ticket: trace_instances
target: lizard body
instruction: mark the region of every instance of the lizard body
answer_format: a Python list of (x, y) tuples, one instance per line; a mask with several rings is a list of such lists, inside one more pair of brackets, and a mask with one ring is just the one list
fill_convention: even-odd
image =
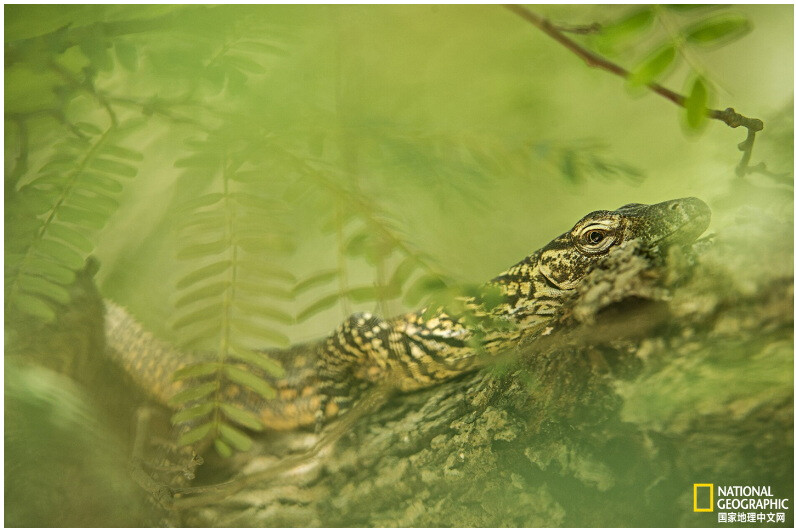
[[(698, 198), (684, 198), (652, 205), (630, 204), (613, 211), (595, 211), (585, 216), (571, 229), (490, 281), (486, 286), (500, 291), (503, 300), (496, 305), (487, 305), (478, 298), (465, 298), (463, 302), (471, 315), (488, 319), (472, 323), (464, 317), (437, 312), (429, 316), (428, 309), (384, 319), (365, 313), (352, 315), (324, 340), (280, 350), (269, 350), (268, 355), (282, 364), (286, 376), (276, 379), (257, 367), (241, 363), (241, 367), (270, 382), (276, 390), (276, 398), (267, 400), (250, 390), (228, 382), (221, 391), (224, 401), (238, 406), (256, 415), (267, 429), (286, 430), (309, 425), (337, 414), (351, 395), (350, 389), (380, 383), (403, 392), (429, 387), (480, 367), (488, 359), (511, 348), (520, 339), (539, 332), (589, 272), (616, 248), (629, 243), (639, 244), (648, 252), (661, 253), (671, 244), (689, 244), (705, 231), (710, 222), (710, 209)], [(108, 302), (106, 313), (106, 335), (111, 356), (127, 370), (138, 385), (164, 404), (185, 385), (182, 381), (173, 382), (171, 377), (177, 369), (201, 360), (204, 355), (197, 354), (192, 359), (149, 334), (120, 307)]]

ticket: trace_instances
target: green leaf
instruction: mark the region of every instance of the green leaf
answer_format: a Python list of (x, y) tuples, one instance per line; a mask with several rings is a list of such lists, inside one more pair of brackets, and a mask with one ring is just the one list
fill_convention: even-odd
[(30, 209), (30, 212), (34, 214), (42, 214), (51, 210), (54, 206), (55, 200), (51, 195), (51, 190), (41, 190), (45, 187), (37, 187), (38, 188), (26, 187), (23, 201), (27, 209)]
[(191, 212), (187, 210), (177, 211), (181, 217), (175, 222), (177, 227), (187, 232), (195, 231), (200, 234), (206, 231), (216, 231), (226, 226), (226, 213), (218, 211), (209, 211)]
[(295, 321), (293, 316), (277, 308), (248, 302), (244, 301), (237, 297), (233, 303), (234, 306), (248, 313), (266, 318), (285, 324), (292, 325)]
[(64, 157), (58, 158), (52, 158), (42, 166), (39, 171), (42, 176), (51, 172), (54, 174), (68, 175), (68, 173), (72, 171), (77, 164), (77, 157), (71, 155), (65, 154)]
[(89, 149), (90, 149), (91, 142), (89, 140), (78, 137), (69, 137), (60, 142), (56, 146), (56, 151), (68, 150), (81, 153)]
[(85, 172), (80, 175), (79, 180), (81, 188), (95, 192), (102, 193), (120, 193), (123, 189), (123, 185), (118, 181), (108, 176), (92, 172)]
[(260, 368), (276, 378), (283, 378), (286, 372), (279, 362), (272, 359), (265, 353), (256, 351), (245, 347), (232, 341), (231, 345), (232, 357), (239, 359), (252, 365)]
[(134, 166), (111, 159), (97, 157), (91, 161), (90, 166), (94, 169), (125, 177), (135, 177), (139, 170)]
[(232, 456), (233, 452), (232, 448), (226, 443), (220, 439), (214, 439), (214, 446), (219, 455), (225, 458), (228, 458)]
[(245, 251), (254, 255), (266, 253), (272, 253), (277, 252), (290, 251), (293, 247), (292, 243), (288, 240), (280, 236), (264, 234), (255, 237), (241, 238), (239, 234), (236, 240), (236, 244)]
[(217, 255), (229, 249), (230, 243), (226, 238), (219, 241), (191, 245), (181, 249), (177, 254), (177, 258), (181, 260), (185, 260)]
[(198, 346), (203, 349), (207, 349), (206, 342), (211, 340), (217, 345), (218, 336), (222, 329), (221, 323), (210, 326), (206, 325), (193, 335), (183, 339), (181, 345), (186, 348), (192, 348)]
[(230, 260), (224, 260), (203, 267), (190, 273), (177, 281), (176, 288), (180, 290), (190, 286), (198, 282), (209, 278), (215, 276), (228, 270), (232, 263)]
[(693, 82), (685, 101), (686, 121), (687, 126), (693, 130), (698, 130), (707, 122), (707, 109), (709, 98), (709, 88), (702, 77), (696, 77)]
[(424, 309), (421, 316), (424, 321), (427, 321), (431, 319), (442, 310), (439, 305), (433, 304), (435, 305), (430, 305)]
[(418, 262), (415, 258), (410, 256), (404, 259), (396, 268), (389, 282), (389, 286), (399, 295), (404, 284), (411, 276), (418, 266)]
[(197, 301), (217, 296), (224, 292), (229, 287), (230, 283), (226, 281), (221, 281), (206, 285), (190, 292), (177, 300), (174, 307), (179, 308)]
[(225, 415), (232, 421), (247, 428), (257, 431), (263, 430), (264, 426), (256, 416), (249, 411), (232, 404), (223, 403), (220, 404), (220, 408)]
[(505, 302), (506, 298), (498, 286), (489, 285), (484, 287), (480, 288), (478, 296), (485, 310), (490, 311), (496, 308)]
[(67, 304), (70, 300), (70, 295), (68, 290), (62, 286), (41, 277), (34, 277), (24, 273), (18, 280), (18, 285), (20, 289), (26, 292), (47, 297), (61, 304)]
[(283, 209), (283, 205), (273, 200), (252, 194), (241, 192), (230, 193), (229, 196), (242, 206), (265, 211), (269, 213)]
[(249, 170), (247, 171), (238, 171), (230, 174), (229, 176), (232, 180), (243, 183), (253, 183), (264, 182), (268, 179), (266, 174), (261, 170)]
[(81, 269), (84, 263), (84, 257), (62, 242), (46, 238), (40, 241), (36, 247), (37, 251), (63, 265), (71, 269), (76, 270)]
[(52, 322), (56, 316), (55, 312), (50, 305), (38, 297), (31, 295), (23, 294), (19, 294), (14, 297), (15, 306), (24, 313), (41, 319), (47, 322)]
[(171, 327), (173, 330), (177, 330), (203, 322), (211, 319), (217, 322), (219, 322), (222, 317), (223, 307), (221, 303), (217, 302), (203, 308), (196, 310), (184, 315), (174, 322)]
[(245, 294), (253, 296), (263, 296), (271, 298), (276, 298), (288, 301), (294, 300), (291, 292), (283, 288), (269, 284), (241, 281), (237, 284)]
[(178, 405), (204, 397), (217, 390), (219, 384), (216, 380), (212, 382), (204, 383), (197, 386), (187, 388), (175, 394), (169, 401), (171, 405)]
[(108, 218), (108, 213), (97, 212), (67, 205), (63, 205), (58, 208), (57, 215), (57, 219), (64, 222), (71, 223), (93, 229), (99, 229), (103, 228)]
[(376, 287), (372, 286), (367, 286), (365, 287), (359, 287), (350, 289), (346, 293), (351, 300), (358, 303), (372, 301), (377, 298), (377, 292)]
[(576, 184), (580, 183), (582, 180), (582, 174), (576, 152), (570, 149), (565, 149), (562, 154), (559, 166), (562, 176), (571, 183)]
[(144, 154), (138, 151), (129, 149), (121, 146), (108, 144), (103, 146), (101, 149), (103, 153), (128, 160), (140, 162), (144, 160)]
[(289, 338), (283, 334), (275, 330), (264, 327), (260, 325), (254, 325), (243, 319), (233, 319), (231, 322), (232, 327), (239, 332), (246, 334), (252, 337), (272, 342), (278, 345), (285, 346), (290, 344)]
[(104, 131), (92, 123), (81, 121), (75, 124), (76, 127), (82, 131), (90, 135), (98, 135)]
[(739, 14), (734, 14), (730, 15), (720, 15), (701, 21), (690, 26), (684, 31), (686, 40), (690, 43), (700, 45), (706, 45), (723, 44), (739, 38), (750, 32), (752, 28), (750, 21), (744, 16)]
[(66, 151), (60, 151), (55, 153), (48, 159), (48, 163), (64, 162), (73, 165), (77, 163), (77, 160), (82, 149), (75, 150), (73, 149), (69, 149)]
[(201, 417), (206, 415), (213, 411), (214, 407), (214, 403), (208, 402), (191, 407), (180, 411), (172, 416), (171, 421), (175, 425)]
[[(266, 260), (240, 260), (241, 268), (245, 271), (249, 271), (256, 272), (269, 277), (283, 279), (292, 283), (296, 283), (296, 277), (291, 273), (270, 263)], [(269, 240), (269, 247), (279, 251), (293, 249), (293, 244), (283, 235), (278, 235), (272, 234), (268, 236)], [(249, 230), (238, 230), (238, 236), (242, 236), (241, 241), (249, 239), (245, 236), (249, 234)], [(262, 238), (262, 221), (259, 221), (257, 231), (259, 235), (250, 235), (256, 238)]]
[(294, 296), (298, 295), (317, 286), (325, 284), (338, 277), (339, 273), (337, 269), (333, 270), (328, 270), (317, 273), (305, 279), (294, 286), (292, 292)]
[(224, 372), (231, 381), (246, 387), (254, 391), (266, 399), (270, 399), (275, 397), (276, 393), (272, 386), (265, 380), (247, 371), (236, 366), (228, 365), (224, 367)]
[(253, 443), (251, 438), (241, 431), (223, 422), (220, 423), (218, 428), (220, 433), (224, 440), (237, 449), (244, 452), (249, 450)]
[(668, 43), (654, 51), (648, 55), (636, 66), (628, 79), (628, 85), (632, 87), (640, 87), (654, 82), (662, 76), (673, 64), (678, 55), (675, 47), (672, 43)]
[(177, 210), (180, 212), (189, 212), (204, 207), (216, 204), (225, 196), (221, 193), (209, 193), (190, 200), (186, 201), (180, 205)]
[(649, 7), (644, 7), (631, 13), (614, 23), (604, 26), (599, 35), (599, 40), (609, 47), (615, 46), (633, 38), (650, 28), (654, 19), (654, 11)]
[(418, 278), (406, 292), (404, 299), (406, 303), (412, 306), (416, 305), (424, 298), (437, 292), (447, 289), (447, 285), (440, 277), (432, 275), (425, 275)]
[(119, 207), (119, 203), (115, 199), (102, 194), (96, 194), (79, 191), (74, 191), (69, 197), (69, 201), (70, 205), (93, 211), (102, 211), (108, 216), (114, 212)]
[(369, 236), (366, 232), (362, 232), (355, 235), (349, 239), (344, 248), (347, 255), (354, 256), (359, 256), (364, 254), (368, 245)]
[(84, 252), (89, 253), (94, 249), (94, 244), (80, 232), (72, 228), (72, 227), (57, 223), (51, 223), (47, 229), (47, 234), (52, 237), (59, 239)]
[(178, 381), (191, 378), (213, 374), (219, 369), (219, 364), (216, 362), (207, 362), (203, 363), (197, 363), (186, 366), (175, 371), (171, 377), (173, 381)]
[(52, 156), (48, 158), (48, 161), (71, 161), (76, 162), (79, 157), (91, 148), (91, 143), (77, 138), (73, 138), (62, 142), (58, 142), (54, 147), (55, 151)]
[(180, 436), (178, 441), (178, 445), (183, 446), (192, 444), (205, 438), (209, 434), (215, 423), (211, 421), (190, 430)]
[(312, 316), (330, 308), (336, 304), (340, 298), (340, 294), (335, 293), (322, 298), (304, 309), (296, 315), (296, 321), (300, 323)]
[(290, 272), (267, 262), (242, 259), (244, 260), (237, 261), (241, 271), (254, 273), (266, 277), (283, 280), (292, 283), (296, 282), (295, 276)]
[(35, 257), (28, 260), (28, 271), (44, 277), (64, 286), (71, 284), (75, 279), (75, 274), (74, 270), (68, 268), (58, 263), (42, 258)]

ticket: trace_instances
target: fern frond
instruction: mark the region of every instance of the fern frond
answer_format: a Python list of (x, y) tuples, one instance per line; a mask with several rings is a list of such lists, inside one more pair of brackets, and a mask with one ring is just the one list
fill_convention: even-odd
[[(288, 284), (295, 281), (293, 275), (273, 264), (273, 258), (293, 248), (289, 233), (275, 216), (284, 209), (274, 198), (264, 194), (258, 183), (233, 179), (256, 147), (226, 146), (222, 132), (188, 144), (193, 152), (174, 163), (192, 177), (197, 172), (212, 179), (210, 191), (197, 196), (185, 195), (173, 210), (183, 245), (176, 255), (188, 268), (177, 281), (176, 311), (171, 326), (186, 345), (214, 353), (214, 361), (191, 371), (202, 371), (184, 382), (187, 387), (174, 399), (192, 413), (175, 419), (180, 423), (189, 423), (192, 429), (184, 435), (185, 441), (212, 437), (219, 452), (226, 453), (246, 448), (250, 439), (233, 425), (259, 431), (263, 426), (255, 417), (224, 401), (224, 390), (230, 386), (240, 386), (266, 399), (273, 397), (275, 392), (268, 378), (277, 378), (283, 374), (282, 366), (259, 349), (264, 345), (288, 345), (290, 340), (283, 330), (284, 325), (293, 323), (293, 316), (284, 310), (284, 302), (294, 298)], [(238, 365), (242, 362), (264, 370), (266, 376), (259, 376)], [(195, 427), (205, 417), (209, 423)], [(208, 167), (215, 174), (207, 176)]]
[(116, 197), (123, 188), (123, 181), (138, 174), (134, 163), (143, 161), (143, 154), (117, 144), (132, 130), (112, 125), (104, 131), (84, 125), (83, 129), (98, 132), (90, 139), (71, 138), (56, 144), (54, 153), (40, 169), (37, 176), (21, 188), (6, 220), (10, 230), (8, 262), (6, 268), (6, 312), (17, 311), (48, 321), (54, 318), (56, 306), (68, 304), (70, 299), (67, 287), (74, 279), (74, 271), (81, 268), (94, 247), (93, 236), (120, 206)]

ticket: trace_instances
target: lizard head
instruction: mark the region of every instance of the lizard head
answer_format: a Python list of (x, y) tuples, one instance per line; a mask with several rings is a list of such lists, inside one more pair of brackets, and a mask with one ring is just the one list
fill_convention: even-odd
[(663, 251), (671, 245), (689, 245), (706, 230), (710, 221), (711, 211), (704, 202), (696, 198), (681, 198), (652, 205), (640, 204), (629, 204), (612, 211), (595, 211), (585, 216), (570, 230), (552, 241), (540, 250), (538, 261), (539, 270), (545, 278), (557, 288), (562, 290), (573, 289), (596, 263), (623, 243), (637, 240), (645, 249)]

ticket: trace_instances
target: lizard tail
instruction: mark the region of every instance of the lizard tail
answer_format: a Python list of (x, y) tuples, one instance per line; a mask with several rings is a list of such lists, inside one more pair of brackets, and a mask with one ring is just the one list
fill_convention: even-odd
[(153, 398), (164, 405), (168, 405), (169, 400), (181, 388), (180, 383), (172, 381), (171, 377), (175, 371), (187, 365), (189, 361), (185, 359), (185, 354), (147, 332), (123, 307), (105, 299), (105, 330), (107, 355), (125, 369), (140, 389), (147, 391)]

